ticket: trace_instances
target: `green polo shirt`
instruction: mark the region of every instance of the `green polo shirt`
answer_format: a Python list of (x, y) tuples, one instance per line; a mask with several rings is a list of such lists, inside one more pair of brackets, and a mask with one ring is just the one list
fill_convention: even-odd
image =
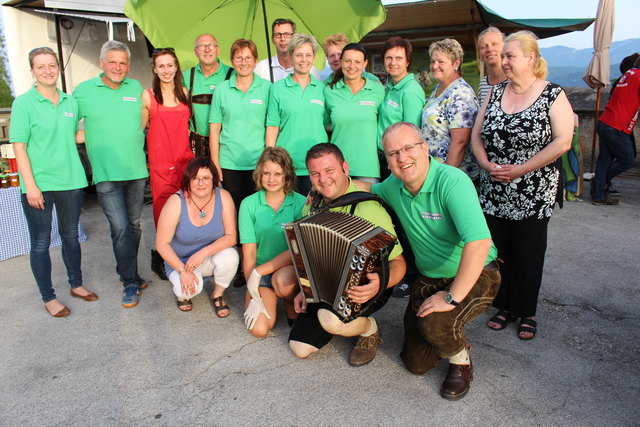
[[(363, 70), (362, 75), (365, 78), (380, 82), (379, 78), (376, 75)], [(328, 75), (328, 77), (322, 82), (326, 85), (329, 85), (332, 81), (334, 77), (334, 72), (333, 72)]]
[(142, 95), (143, 89), (138, 81), (127, 78), (114, 90), (102, 82), (101, 75), (84, 82), (77, 86), (73, 94), (79, 105), (79, 117), (84, 119), (84, 127), (87, 153), (91, 162), (94, 184), (104, 181), (122, 181), (146, 178), (148, 174), (144, 149), (144, 134), (141, 127)]
[(272, 84), (269, 99), (269, 104), (266, 125), (279, 127), (279, 134), (276, 145), (285, 148), (291, 156), (298, 176), (308, 175), (305, 160), (308, 149), (318, 143), (327, 142), (328, 138), (325, 128), (325, 118), (324, 85), (312, 76), (310, 82), (303, 91), (299, 83), (294, 82), (291, 75)]
[(271, 83), (261, 78), (254, 72), (254, 80), (246, 93), (237, 88), (235, 74), (228, 80), (219, 84), (214, 92), (209, 121), (211, 123), (223, 123), (220, 137), (219, 160), (221, 168), (235, 170), (253, 170), (265, 146), (265, 124)]
[[(218, 60), (219, 66), (215, 72), (206, 78), (202, 72), (200, 63), (191, 69), (195, 69), (192, 95), (208, 94), (212, 95), (216, 86), (225, 80), (227, 74), (230, 67)], [(208, 136), (210, 131), (209, 126), (209, 118), (211, 105), (193, 103), (192, 108), (197, 128), (198, 135)], [(191, 68), (183, 72), (183, 83), (188, 91), (190, 84)], [(193, 125), (190, 119), (190, 130), (195, 132)]]
[(261, 190), (245, 198), (241, 203), (239, 211), (240, 243), (256, 243), (257, 249), (256, 261), (257, 265), (263, 264), (288, 249), (285, 235), (283, 231), (284, 225), (292, 222), (302, 217), (302, 211), (306, 198), (300, 194), (294, 192), (287, 195), (276, 213), (267, 202), (265, 196), (265, 191)]
[[(77, 130), (78, 116), (78, 106), (76, 101), (72, 96), (58, 90), (59, 98), (57, 107), (33, 87), (29, 91), (15, 99), (12, 105), (9, 133), (11, 143), (26, 143), (26, 149), (35, 181), (40, 191), (62, 191), (82, 188), (87, 186), (86, 176), (76, 147), (75, 136)], [(21, 176), (20, 182), (21, 192), (26, 193), (24, 181)]]
[[(375, 201), (365, 201), (357, 204), (353, 214), (370, 222), (397, 236), (392, 220), (383, 206)], [(391, 260), (395, 258), (403, 252), (400, 242), (398, 241), (394, 247), (388, 259)], [(351, 209), (351, 205), (330, 209), (330, 211), (339, 212), (350, 213)], [(349, 179), (349, 185), (345, 194), (357, 191), (362, 191)], [(303, 209), (303, 215), (307, 215), (310, 210), (310, 205), (305, 205)]]
[(381, 84), (367, 78), (364, 87), (354, 95), (343, 80), (337, 82), (333, 88), (325, 86), (325, 104), (330, 117), (332, 134), (331, 141), (341, 149), (349, 165), (349, 175), (359, 177), (380, 177), (379, 162), (377, 152), (377, 125), (378, 109), (384, 98), (384, 89)]
[(385, 129), (392, 124), (403, 121), (412, 123), (419, 127), (421, 126), (422, 109), (425, 103), (425, 94), (421, 86), (415, 79), (413, 74), (409, 72), (396, 86), (391, 79), (385, 89), (385, 98), (379, 109), (378, 124), (378, 149), (382, 151), (381, 141), (382, 135)]
[[(464, 172), (457, 168), (440, 163), (431, 156), (428, 174), (422, 187), (415, 197), (405, 188), (402, 182), (392, 175), (383, 182), (372, 186), (371, 191), (381, 196), (396, 212), (406, 233), (414, 253), (418, 270), (424, 276), (435, 278), (448, 278), (456, 276), (465, 243), (492, 238), (480, 207), (477, 194), (472, 182)], [(485, 264), (495, 260), (498, 252), (493, 244)]]

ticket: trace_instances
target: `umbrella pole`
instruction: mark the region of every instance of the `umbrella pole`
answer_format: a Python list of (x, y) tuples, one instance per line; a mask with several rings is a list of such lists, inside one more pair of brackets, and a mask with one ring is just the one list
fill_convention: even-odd
[(262, 0), (261, 3), (262, 5), (265, 34), (267, 50), (268, 54), (268, 63), (270, 76), (270, 80), (273, 84), (274, 79), (272, 66), (271, 57), (270, 41), (268, 23), (266, 11), (265, 0)]
[(593, 131), (592, 144), (591, 161), (590, 172), (593, 173), (594, 169), (594, 163), (595, 151), (597, 136), (597, 124), (599, 117), (599, 111), (600, 101), (601, 89), (599, 86), (597, 89), (596, 106), (595, 111), (595, 115)]

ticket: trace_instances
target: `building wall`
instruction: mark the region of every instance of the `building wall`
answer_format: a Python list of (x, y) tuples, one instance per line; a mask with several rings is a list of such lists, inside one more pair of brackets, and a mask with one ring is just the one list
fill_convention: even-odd
[[(37, 47), (49, 47), (57, 52), (54, 15), (27, 11), (9, 7), (2, 7), (4, 22), (7, 53), (12, 76), (14, 92), (17, 96), (27, 91), (33, 85), (33, 77), (29, 71), (28, 52)], [(98, 75), (101, 71), (98, 65), (98, 58), (101, 45), (108, 40), (106, 23), (78, 18), (65, 18), (73, 21), (73, 28), (69, 30), (61, 29), (62, 48), (68, 92), (72, 92), (79, 83)], [(126, 43), (131, 51), (131, 69), (129, 77), (139, 80), (145, 88), (151, 86), (151, 73), (150, 58), (144, 35), (136, 28), (136, 42), (127, 41), (126, 24), (114, 24), (114, 39)]]

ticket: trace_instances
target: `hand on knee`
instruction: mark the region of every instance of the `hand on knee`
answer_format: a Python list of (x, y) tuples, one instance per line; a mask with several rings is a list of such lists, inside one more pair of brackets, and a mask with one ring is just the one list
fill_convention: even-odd
[(315, 347), (305, 343), (297, 341), (289, 341), (289, 346), (292, 352), (296, 357), (301, 358), (306, 358), (316, 353), (319, 349)]

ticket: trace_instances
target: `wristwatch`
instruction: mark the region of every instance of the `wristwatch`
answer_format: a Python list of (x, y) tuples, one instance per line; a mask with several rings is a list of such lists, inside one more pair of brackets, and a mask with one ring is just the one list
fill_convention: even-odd
[(459, 306), (460, 303), (454, 300), (453, 296), (450, 291), (445, 295), (444, 300), (445, 302), (451, 305), (455, 306)]

